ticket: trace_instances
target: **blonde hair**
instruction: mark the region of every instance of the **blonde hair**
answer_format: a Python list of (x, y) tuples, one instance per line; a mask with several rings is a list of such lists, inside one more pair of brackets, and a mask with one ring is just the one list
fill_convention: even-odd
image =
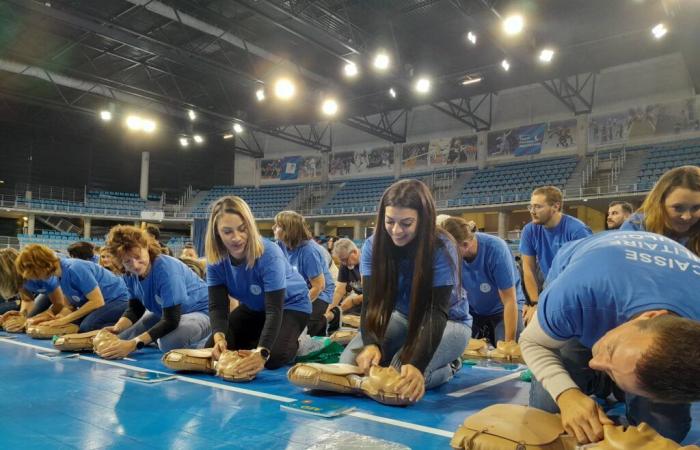
[(24, 247), (16, 259), (15, 266), (19, 275), (26, 280), (35, 280), (44, 279), (57, 273), (60, 268), (60, 260), (54, 251), (48, 247), (40, 244), (31, 244)]
[(477, 230), (476, 222), (472, 221), (467, 221), (460, 217), (450, 217), (443, 222), (442, 226), (456, 241), (459, 244), (465, 241), (469, 241), (473, 239)]
[(564, 209), (563, 208), (563, 195), (561, 190), (555, 186), (542, 186), (535, 189), (532, 193), (532, 195), (544, 195), (546, 199), (547, 203), (553, 206), (556, 202), (560, 204), (560, 210)]
[(19, 291), (24, 281), (16, 269), (15, 262), (19, 253), (15, 248), (5, 248), (0, 250), (0, 297), (7, 299), (14, 297)]
[(281, 211), (275, 216), (274, 221), (277, 226), (281, 228), (283, 237), (282, 240), (289, 249), (293, 249), (299, 246), (303, 241), (312, 239), (313, 237), (303, 216), (295, 211)]
[(225, 196), (215, 201), (210, 214), (207, 227), (205, 241), (205, 253), (208, 264), (214, 264), (220, 262), (228, 256), (228, 252), (218, 233), (218, 222), (224, 214), (235, 214), (239, 216), (243, 222), (247, 230), (248, 238), (245, 248), (246, 260), (246, 266), (251, 269), (256, 261), (264, 253), (264, 248), (259, 231), (256, 225), (254, 217), (248, 205), (242, 198), (235, 196)]
[[(672, 230), (667, 212), (664, 204), (665, 200), (672, 191), (678, 188), (685, 188), (693, 191), (700, 192), (700, 167), (687, 165), (675, 168), (667, 171), (660, 177), (640, 207), (639, 212), (644, 213), (644, 230), (666, 236), (675, 234)], [(690, 228), (688, 233), (689, 239), (687, 248), (695, 254), (700, 256), (700, 220)]]

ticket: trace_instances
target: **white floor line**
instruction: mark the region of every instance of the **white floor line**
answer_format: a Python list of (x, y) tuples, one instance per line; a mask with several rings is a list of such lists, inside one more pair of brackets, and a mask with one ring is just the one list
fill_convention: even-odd
[(450, 397), (462, 397), (475, 392), (500, 384), (504, 382), (519, 378), (522, 371), (517, 371), (517, 372), (472, 386), (464, 389), (460, 390), (447, 394)]
[[(449, 438), (453, 437), (453, 432), (394, 419), (378, 416), (357, 411), (354, 411), (347, 414), (348, 416), (384, 424)], [(229, 391), (251, 396), (282, 402), (289, 402), (297, 400), (295, 398), (280, 396), (234, 386), (217, 383), (211, 381), (198, 379), (180, 375), (176, 378), (181, 381)], [(170, 374), (170, 373), (149, 369), (137, 367), (131, 365), (80, 354), (79, 359), (101, 364), (132, 370), (137, 370), (157, 373)], [(0, 338), (0, 342), (5, 342), (16, 345), (44, 351), (51, 350), (41, 346)]]

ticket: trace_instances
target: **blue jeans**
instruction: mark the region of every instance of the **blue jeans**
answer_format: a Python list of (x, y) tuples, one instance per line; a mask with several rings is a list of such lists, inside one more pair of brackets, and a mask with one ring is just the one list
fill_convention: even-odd
[(27, 317), (30, 318), (43, 312), (47, 310), (51, 306), (51, 302), (47, 294), (40, 294), (35, 297), (33, 306), (32, 310), (28, 312)]
[(0, 315), (10, 311), (19, 311), (20, 307), (18, 301), (14, 300), (9, 300), (5, 301), (0, 301)]
[[(211, 334), (210, 320), (208, 314), (201, 312), (193, 312), (181, 315), (179, 324), (177, 328), (166, 335), (157, 340), (157, 345), (161, 351), (166, 352), (174, 349), (191, 348), (203, 348)], [(142, 317), (132, 326), (120, 333), (119, 338), (123, 340), (127, 340), (132, 339), (146, 332), (160, 321), (161, 317), (147, 310)]]
[(120, 318), (126, 309), (128, 304), (128, 301), (112, 301), (91, 312), (83, 318), (76, 321), (80, 326), (80, 333), (101, 329), (108, 326), (114, 325)]
[[(675, 404), (661, 403), (636, 395), (625, 393), (626, 413), (628, 422), (634, 426), (644, 421), (662, 435), (679, 443), (684, 439), (691, 428), (690, 403)], [(612, 387), (612, 381), (605, 373), (592, 370), (588, 367), (588, 363), (592, 357), (590, 349), (572, 339), (562, 348), (558, 352), (565, 367), (574, 381), (585, 394), (606, 397)], [(558, 413), (559, 409), (556, 403), (540, 382), (533, 378), (530, 391), (529, 405), (553, 413)]]
[[(451, 380), (456, 371), (450, 363), (460, 358), (466, 346), (471, 335), (471, 328), (467, 325), (460, 322), (448, 320), (440, 343), (424, 372), (425, 384), (425, 389), (431, 389), (441, 385)], [(381, 365), (385, 366), (389, 364), (398, 369), (400, 368), (399, 353), (407, 337), (408, 325), (408, 317), (397, 311), (393, 311), (385, 335), (383, 347), (386, 353), (381, 361)], [(357, 355), (364, 345), (360, 332), (348, 345), (340, 357), (339, 363), (356, 364), (355, 360)]]

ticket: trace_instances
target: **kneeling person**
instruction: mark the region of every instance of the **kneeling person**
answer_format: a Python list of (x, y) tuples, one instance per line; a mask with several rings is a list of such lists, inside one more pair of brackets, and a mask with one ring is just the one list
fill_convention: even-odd
[(126, 272), (124, 278), (131, 297), (128, 308), (124, 314), (115, 325), (106, 329), (119, 335), (120, 340), (100, 352), (100, 356), (109, 359), (123, 358), (132, 352), (156, 340), (161, 351), (167, 351), (178, 348), (197, 348), (202, 346), (211, 333), (211, 329), (208, 315), (208, 299), (206, 283), (182, 262), (172, 257), (162, 254), (159, 244), (144, 231), (132, 226), (115, 226), (109, 233), (106, 244), (109, 251), (121, 264)]
[(646, 232), (612, 231), (563, 246), (555, 258), (534, 320), (521, 335), (520, 344), (523, 356), (534, 375), (529, 405), (552, 412), (561, 411), (564, 428), (581, 442), (596, 441), (603, 437), (603, 425), (611, 423), (589, 394), (605, 395), (614, 382), (625, 394), (628, 420), (633, 426), (645, 421), (664, 436), (680, 442), (691, 428), (690, 402), (700, 400), (700, 350), (700, 303), (697, 298), (700, 287), (700, 259), (681, 245), (666, 237)]

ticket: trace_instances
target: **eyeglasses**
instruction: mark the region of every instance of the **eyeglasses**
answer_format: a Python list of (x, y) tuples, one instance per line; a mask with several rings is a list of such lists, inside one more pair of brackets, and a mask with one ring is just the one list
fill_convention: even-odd
[(531, 204), (527, 206), (527, 210), (531, 212), (535, 211), (539, 211), (547, 206), (548, 205), (541, 205), (537, 204), (533, 205)]

